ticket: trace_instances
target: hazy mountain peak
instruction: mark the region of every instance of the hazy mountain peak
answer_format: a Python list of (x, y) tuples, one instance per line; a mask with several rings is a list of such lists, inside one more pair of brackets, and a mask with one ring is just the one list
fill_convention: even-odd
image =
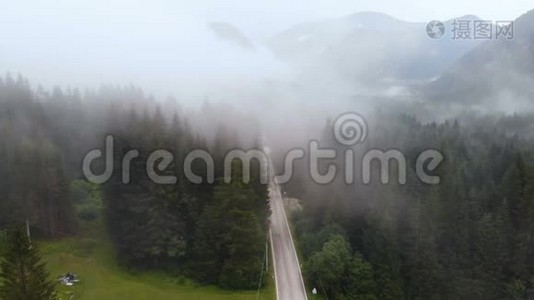
[(519, 17), (515, 20), (515, 25), (519, 28), (521, 28), (521, 30), (526, 31), (534, 32), (534, 9), (525, 13)]
[[(356, 78), (363, 77), (368, 78), (372, 77), (375, 82), (377, 78), (426, 79), (439, 75), (450, 63), (454, 62), (480, 41), (471, 40), (459, 41), (446, 36), (440, 40), (431, 39), (426, 33), (426, 22), (409, 22), (400, 20), (384, 13), (366, 11), (352, 14), (341, 18), (325, 20), (321, 22), (301, 24), (288, 29), (275, 36), (270, 42), (270, 46), (274, 53), (282, 58), (307, 67), (314, 66), (322, 73), (322, 67), (326, 66), (333, 72), (352, 81)], [(479, 18), (470, 14), (456, 19), (463, 19), (474, 20)], [(446, 21), (446, 28), (451, 28), (452, 20)]]
[(362, 11), (364, 12), (360, 12), (354, 13), (348, 16), (348, 18), (354, 19), (362, 21), (368, 20), (369, 21), (379, 21), (383, 22), (392, 21), (400, 21), (400, 20), (394, 17), (384, 13), (379, 12), (367, 11)]
[[(501, 36), (494, 39), (485, 41), (467, 53), (442, 74), (437, 80), (426, 87), (425, 96), (436, 101), (460, 102), (466, 104), (490, 103), (494, 105), (503, 101), (513, 102), (508, 99), (513, 99), (515, 103), (531, 101), (534, 91), (533, 85), (534, 79), (534, 37), (534, 9), (514, 20), (513, 29), (513, 35), (509, 37)], [(510, 105), (509, 108), (516, 109)]]
[(474, 15), (466, 14), (468, 15), (464, 15), (460, 17), (457, 17), (450, 20), (481, 20), (478, 16)]
[(238, 28), (231, 24), (226, 22), (209, 22), (209, 27), (214, 34), (220, 38), (246, 49), (253, 50), (254, 46), (253, 44)]
[(352, 14), (345, 18), (350, 22), (351, 25), (356, 25), (356, 28), (359, 29), (365, 28), (367, 29), (385, 31), (390, 31), (404, 28), (413, 23), (403, 21), (384, 13), (368, 11), (364, 12), (360, 12)]

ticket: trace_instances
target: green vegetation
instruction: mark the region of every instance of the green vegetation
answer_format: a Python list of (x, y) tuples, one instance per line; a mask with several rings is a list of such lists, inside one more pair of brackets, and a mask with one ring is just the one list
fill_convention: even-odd
[[(201, 131), (190, 126), (186, 115), (179, 113), (181, 107), (171, 101), (162, 109), (161, 104), (134, 87), (124, 88), (108, 87), (82, 95), (79, 91), (56, 88), (51, 92), (32, 90), (25, 78), (8, 76), (0, 79), (0, 189), (0, 230), (29, 222), (33, 238), (45, 241), (83, 235), (83, 239), (77, 239), (75, 252), (91, 256), (91, 249), (103, 241), (98, 233), (87, 235), (83, 231), (87, 224), (105, 224), (101, 227), (120, 268), (132, 272), (165, 273), (232, 290), (256, 290), (265, 282), (260, 282), (260, 277), (265, 278), (263, 263), (268, 217), (267, 186), (259, 181), (259, 160), (252, 161), (252, 180), (245, 184), (226, 184), (222, 181), (224, 156), (229, 149), (259, 147), (258, 143), (250, 138), (245, 145), (236, 134), (214, 123), (208, 138), (203, 137)], [(94, 173), (101, 174), (103, 169), (113, 168), (112, 176), (99, 185), (85, 182), (81, 166), (85, 155), (103, 142), (108, 134), (113, 135), (113, 161), (108, 167), (103, 160), (96, 159), (90, 166)], [(181, 164), (191, 149), (206, 149), (214, 158), (216, 167), (212, 175), (217, 181), (207, 183), (209, 172), (203, 160), (195, 160), (191, 167), (196, 175), (204, 179), (204, 184), (193, 184), (185, 177)], [(174, 160), (161, 171), (162, 161), (156, 160), (154, 173), (148, 171), (147, 158), (156, 150), (168, 149)], [(134, 148), (140, 155), (130, 161), (128, 184), (124, 183), (123, 164), (124, 155)], [(174, 176), (173, 184), (156, 184), (152, 178), (156, 175)], [(236, 165), (233, 181), (242, 183), (241, 165)], [(209, 112), (201, 111), (209, 119)]]
[[(109, 299), (130, 299), (134, 300), (155, 299), (220, 299), (256, 299), (257, 295), (258, 273), (254, 273), (254, 287), (247, 291), (234, 291), (226, 290), (213, 286), (201, 286), (185, 276), (179, 269), (168, 269), (168, 271), (148, 270), (136, 270), (120, 265), (115, 253), (117, 248), (109, 237), (104, 223), (106, 219), (102, 215), (101, 194), (95, 186), (82, 181), (74, 181), (72, 185), (75, 194), (79, 195), (75, 205), (76, 211), (81, 207), (89, 207), (96, 212), (96, 217), (88, 220), (79, 214), (79, 233), (75, 236), (66, 238), (56, 241), (41, 241), (39, 245), (51, 274), (56, 277), (72, 271), (80, 276), (81, 282), (73, 286), (59, 286), (60, 299), (69, 299), (69, 295), (74, 295), (74, 300)], [(265, 273), (263, 281), (264, 285), (260, 291), (258, 299), (271, 300), (276, 298), (274, 281), (270, 280), (270, 273)]]
[(329, 295), (333, 295), (337, 299), (369, 299), (367, 300), (378, 299), (375, 295), (377, 291), (373, 276), (373, 271), (372, 267), (368, 262), (364, 261), (359, 253), (352, 253), (350, 246), (341, 235), (332, 235), (329, 240), (325, 243), (320, 251), (314, 253), (307, 261), (305, 270), (309, 277), (312, 284)]
[[(127, 299), (135, 300), (158, 299), (224, 299), (251, 300), (256, 299), (257, 291), (233, 291), (223, 290), (214, 286), (200, 286), (179, 275), (155, 271), (128, 271), (117, 265), (115, 258), (112, 242), (105, 237), (104, 231), (93, 224), (91, 229), (86, 232), (83, 236), (67, 238), (57, 241), (46, 241), (40, 243), (41, 251), (51, 273), (55, 278), (68, 272), (74, 272), (80, 276), (81, 282), (71, 287), (60, 286), (59, 291), (60, 295), (66, 300), (69, 293), (73, 293), (76, 300)], [(275, 288), (273, 282), (268, 282), (265, 287), (261, 289), (259, 299), (268, 300), (275, 300)]]
[(213, 203), (205, 209), (205, 213), (201, 215), (197, 231), (195, 251), (197, 263), (194, 267), (194, 273), (201, 282), (208, 283), (217, 283), (226, 288), (245, 288), (252, 289), (258, 287), (258, 270), (262, 270), (263, 258), (265, 254), (265, 245), (267, 238), (261, 227), (267, 221), (259, 222), (258, 215), (254, 214), (255, 205), (263, 201), (260, 197), (256, 196), (252, 189), (237, 180), (229, 184), (223, 184), (215, 189)]
[[(403, 185), (395, 183), (398, 170), (395, 163), (390, 163), (390, 184), (380, 184), (378, 175), (381, 166), (377, 163), (372, 166), (373, 181), (367, 186), (356, 179), (354, 185), (348, 185), (340, 178), (328, 185), (317, 185), (305, 180), (309, 167), (301, 165), (295, 168), (296, 175), (284, 188), (289, 195), (302, 199), (302, 210), (293, 214), (293, 221), (303, 259), (305, 277), (309, 285), (328, 297), (338, 299), (530, 299), (534, 294), (534, 148), (533, 140), (508, 134), (532, 128), (534, 119), (517, 116), (497, 118), (471, 118), (452, 122), (423, 124), (409, 116), (386, 116), (374, 132), (374, 137), (365, 149), (399, 149), (407, 156), (407, 165), (412, 165), (421, 151), (429, 148), (440, 149), (446, 159), (433, 173), (441, 178), (440, 185), (428, 185), (419, 181), (413, 169), (407, 168), (408, 182)], [(321, 141), (321, 147), (338, 149), (340, 153), (347, 150), (326, 138)], [(344, 169), (340, 162), (327, 162), (336, 164), (338, 170)]]
[(45, 264), (41, 260), (37, 247), (31, 243), (26, 233), (20, 230), (9, 231), (6, 249), (0, 261), (0, 297), (4, 300), (52, 300), (56, 298), (55, 283), (49, 279)]

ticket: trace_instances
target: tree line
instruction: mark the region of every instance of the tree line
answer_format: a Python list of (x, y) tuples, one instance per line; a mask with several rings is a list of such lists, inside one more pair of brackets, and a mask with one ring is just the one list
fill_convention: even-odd
[[(446, 158), (433, 173), (441, 178), (440, 184), (430, 185), (420, 182), (413, 169), (408, 169), (407, 184), (401, 185), (392, 180), (386, 185), (380, 183), (379, 164), (373, 164), (373, 181), (368, 186), (357, 182), (348, 186), (341, 180), (329, 185), (312, 184), (308, 177), (305, 160), (296, 167), (296, 176), (283, 187), (287, 194), (301, 199), (302, 209), (291, 214), (297, 233), (299, 246), (304, 258), (304, 272), (309, 286), (316, 287), (319, 293), (333, 299), (526, 299), (534, 295), (534, 141), (528, 129), (534, 124), (534, 116), (518, 115), (485, 118), (472, 116), (436, 123), (423, 123), (407, 115), (378, 113), (378, 122), (371, 122), (371, 134), (364, 144), (353, 148), (356, 152), (371, 149), (399, 149), (406, 155), (407, 165), (413, 165), (419, 153), (428, 148), (439, 149)], [(336, 143), (331, 136), (332, 124), (328, 121), (321, 142), (321, 147), (332, 147), (343, 153), (347, 148)], [(322, 161), (320, 165), (326, 171), (326, 163), (332, 163), (342, 170), (343, 162), (335, 161)], [(395, 163), (390, 163), (390, 178), (397, 176)]]
[[(175, 185), (158, 185), (150, 181), (146, 173), (146, 159), (149, 153), (158, 149), (166, 149), (174, 154), (174, 163), (164, 171), (182, 175), (181, 167), (184, 157), (191, 149), (205, 149), (211, 153), (216, 162), (215, 178), (222, 177), (222, 161), (226, 152), (234, 148), (260, 146), (253, 140), (243, 138), (232, 129), (213, 122), (213, 110), (186, 111), (172, 98), (159, 102), (136, 87), (104, 86), (96, 90), (60, 89), (46, 90), (40, 87), (32, 88), (25, 78), (8, 75), (0, 79), (0, 202), (0, 228), (12, 228), (28, 223), (33, 239), (55, 239), (76, 234), (80, 229), (80, 223), (93, 220), (101, 215), (116, 251), (118, 262), (126, 269), (157, 269), (188, 276), (203, 284), (215, 284), (232, 289), (257, 288), (263, 268), (268, 215), (267, 186), (259, 181), (259, 162), (252, 161), (252, 179), (248, 184), (242, 183), (239, 160), (233, 161), (232, 183), (225, 183), (219, 179), (213, 184), (191, 184), (181, 175)], [(82, 173), (82, 161), (85, 154), (95, 148), (101, 148), (107, 134), (112, 134), (115, 139), (115, 157), (122, 157), (128, 150), (135, 149), (140, 152), (139, 159), (132, 160), (129, 184), (122, 184), (119, 165), (109, 181), (101, 185), (95, 185), (86, 181)], [(195, 173), (205, 178), (206, 166), (200, 161), (195, 161), (192, 166)], [(190, 115), (206, 126), (202, 131), (192, 124)], [(98, 172), (103, 166), (96, 162), (92, 168)]]

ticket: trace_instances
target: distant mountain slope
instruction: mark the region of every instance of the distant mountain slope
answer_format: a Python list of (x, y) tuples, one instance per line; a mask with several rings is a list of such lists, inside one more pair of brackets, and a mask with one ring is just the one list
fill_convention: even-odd
[[(405, 22), (382, 13), (368, 12), (361, 12), (342, 18), (313, 23), (301, 24), (282, 32), (272, 38), (269, 44), (272, 50), (281, 58), (291, 62), (309, 67), (326, 68), (339, 74), (349, 79), (362, 80), (382, 80), (387, 78), (414, 79), (427, 79), (439, 75), (445, 68), (480, 42), (472, 40), (454, 40), (450, 38), (448, 30), (442, 39), (436, 40), (429, 38), (426, 33), (426, 23), (418, 22)], [(444, 23), (447, 29), (451, 28), (452, 19)], [(459, 19), (474, 18), (473, 16), (467, 16)]]
[(210, 22), (209, 27), (214, 34), (220, 38), (245, 49), (250, 50), (254, 50), (254, 46), (252, 42), (237, 28), (233, 25), (229, 23), (225, 22)]
[(436, 80), (425, 87), (423, 91), (423, 96), (433, 101), (452, 102), (471, 104), (490, 103), (501, 106), (513, 105), (517, 107), (534, 102), (534, 9), (516, 19), (514, 23), (514, 35), (513, 39), (500, 38), (484, 42), (476, 47), (448, 69)]

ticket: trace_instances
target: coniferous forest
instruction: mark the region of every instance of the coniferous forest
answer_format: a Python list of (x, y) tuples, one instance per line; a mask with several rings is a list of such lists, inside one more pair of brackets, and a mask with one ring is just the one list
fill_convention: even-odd
[[(101, 211), (121, 267), (132, 270), (160, 270), (183, 274), (202, 284), (214, 284), (231, 289), (255, 289), (263, 264), (269, 217), (267, 186), (259, 181), (259, 161), (252, 165), (252, 179), (247, 185), (239, 180), (223, 183), (221, 167), (215, 167), (215, 184), (193, 184), (183, 177), (179, 168), (187, 151), (198, 148), (213, 151), (215, 160), (220, 160), (227, 151), (240, 143), (238, 133), (221, 127), (209, 138), (205, 138), (191, 126), (178, 105), (164, 108), (134, 87), (120, 88), (108, 86), (96, 91), (32, 90), (25, 78), (8, 76), (1, 80), (0, 95), (2, 147), (0, 219), (2, 228), (21, 226), (28, 220), (34, 239), (56, 239), (76, 235), (80, 222), (94, 219)], [(460, 118), (439, 123), (422, 123), (409, 115), (382, 113), (385, 122), (374, 124), (375, 132), (361, 148), (402, 149), (410, 166), (421, 149), (432, 148), (443, 150), (445, 161), (435, 172), (441, 179), (440, 185), (428, 185), (417, 180), (413, 169), (408, 168), (407, 183), (403, 185), (391, 182), (383, 186), (377, 178), (368, 185), (356, 182), (350, 185), (338, 180), (328, 185), (313, 184), (307, 176), (306, 160), (296, 164), (295, 175), (283, 188), (286, 195), (301, 199), (301, 208), (290, 213), (302, 259), (306, 282), (334, 299), (522, 299), (531, 294), (534, 268), (534, 188), (533, 141), (528, 130), (534, 123), (534, 117), (517, 115), (491, 118)], [(140, 159), (132, 162), (129, 184), (122, 184), (121, 172), (114, 172), (110, 180), (100, 186), (87, 182), (81, 173), (81, 154), (104, 144), (104, 136), (114, 135), (117, 169), (122, 162), (120, 158), (129, 150), (138, 149)], [(165, 171), (179, 175), (176, 184), (159, 186), (148, 179), (145, 170), (146, 154), (155, 149), (174, 149), (175, 160)], [(329, 135), (332, 125), (328, 121), (320, 145), (344, 151)], [(196, 173), (205, 177), (206, 167), (200, 163), (192, 166)], [(233, 177), (239, 179), (240, 171), (235, 171)], [(258, 146), (256, 141), (251, 141), (250, 147)], [(273, 156), (279, 166), (278, 153)], [(206, 108), (198, 112), (209, 114)]]
[[(1, 139), (1, 191), (0, 227), (5, 228), (21, 226), (28, 220), (33, 238), (54, 239), (76, 235), (80, 221), (93, 220), (101, 210), (105, 218), (105, 224), (113, 243), (120, 264), (126, 269), (161, 270), (184, 273), (203, 284), (215, 284), (232, 289), (250, 289), (257, 288), (265, 253), (267, 222), (269, 214), (267, 203), (267, 186), (259, 182), (259, 161), (251, 163), (253, 177), (247, 185), (241, 182), (240, 166), (235, 166), (234, 179), (229, 185), (220, 180), (213, 184), (196, 185), (180, 177), (182, 161), (190, 149), (204, 149), (212, 151), (217, 166), (223, 166), (222, 158), (225, 152), (240, 145), (235, 134), (222, 127), (214, 128), (213, 141), (203, 137), (189, 125), (186, 117), (178, 112), (179, 108), (166, 106), (164, 111), (135, 87), (121, 88), (107, 87), (81, 95), (77, 90), (32, 91), (24, 77), (13, 78), (9, 75), (1, 80), (0, 89)], [(123, 185), (120, 170), (101, 186), (86, 181), (81, 169), (83, 155), (96, 147), (103, 147), (105, 136), (110, 134), (114, 137), (117, 171), (121, 164), (123, 154), (132, 148), (139, 151), (139, 159), (132, 162), (130, 172), (131, 183)], [(158, 149), (173, 149), (174, 163), (165, 170), (178, 176), (178, 183), (171, 185), (158, 185), (148, 179), (145, 166), (147, 154)], [(199, 176), (205, 176), (206, 166), (201, 162), (191, 166)], [(216, 168), (215, 178), (222, 177), (222, 168)]]
[[(377, 174), (369, 185), (358, 182), (348, 185), (341, 178), (328, 185), (311, 184), (305, 160), (297, 167), (297, 174), (284, 188), (288, 196), (302, 199), (300, 209), (294, 211), (292, 217), (305, 263), (304, 269), (310, 283), (333, 299), (528, 299), (533, 296), (534, 248), (534, 147), (530, 129), (534, 123), (533, 116), (514, 116), (495, 118), (476, 118), (471, 116), (457, 120), (423, 124), (410, 116), (394, 114), (383, 116), (382, 122), (373, 127), (376, 132), (358, 149), (400, 149), (405, 154), (408, 167), (406, 184), (396, 184), (397, 170), (394, 162), (390, 169), (391, 181), (383, 186)], [(441, 149), (445, 159), (434, 172), (442, 180), (436, 185), (428, 185), (418, 180), (413, 166), (418, 154), (426, 148)], [(348, 148), (340, 147), (328, 134), (320, 141), (323, 147), (330, 146), (342, 153)], [(375, 165), (372, 171), (379, 174), (379, 166)], [(320, 168), (326, 173), (326, 160)], [(331, 127), (329, 122), (324, 132), (330, 132)], [(342, 168), (342, 162), (330, 162)]]
[(52, 0), (44, 2), (14, 1), (0, 6), (0, 300), (143, 300), (147, 299), (258, 300), (534, 300), (534, 12), (525, 1), (503, 4), (486, 1), (472, 13), (463, 1), (446, 3), (437, 9), (427, 1), (411, 1), (409, 6), (393, 1), (337, 1), (311, 0), (289, 5), (282, 1), (169, 1), (62, 1)]

